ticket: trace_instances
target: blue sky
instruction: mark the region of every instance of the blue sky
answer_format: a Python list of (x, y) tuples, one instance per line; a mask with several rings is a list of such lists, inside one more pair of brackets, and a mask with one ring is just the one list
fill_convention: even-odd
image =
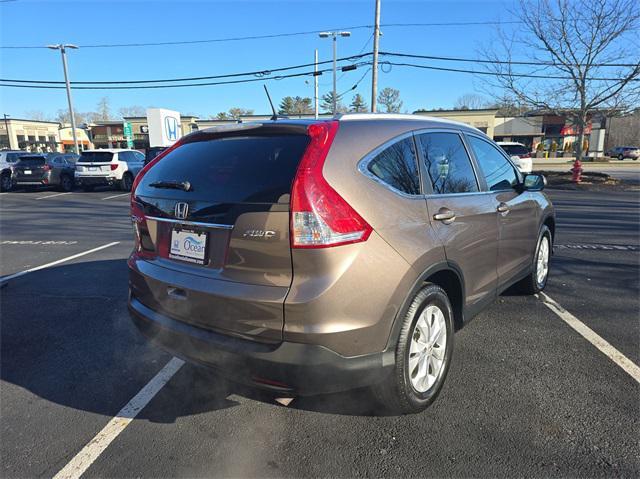
[[(204, 1), (196, 2), (54, 1), (40, 2), (18, 0), (0, 4), (0, 40), (3, 45), (43, 45), (62, 42), (83, 45), (91, 44), (191, 40), (325, 29), (373, 23), (374, 1)], [(146, 79), (209, 75), (258, 70), (312, 62), (314, 49), (318, 47), (320, 60), (331, 60), (331, 41), (309, 35), (303, 36), (208, 44), (130, 48), (83, 48), (69, 53), (70, 78), (76, 81)], [(163, 90), (101, 91), (73, 91), (77, 111), (92, 111), (101, 97), (108, 97), (113, 111), (132, 105), (164, 107), (205, 117), (235, 106), (253, 109), (258, 114), (269, 110), (260, 81), (246, 84)], [(495, 26), (437, 26), (431, 27), (383, 28), (381, 50), (433, 55), (476, 57), (480, 48), (491, 41)], [(405, 109), (452, 107), (459, 95), (480, 90), (480, 85), (472, 75), (393, 67), (389, 73), (380, 72), (379, 88), (390, 86), (400, 90)], [(382, 0), (381, 23), (508, 21), (511, 1), (425, 1), (415, 2)], [(1, 49), (0, 60), (2, 78), (63, 80), (59, 52), (46, 49), (13, 50)], [(23, 118), (28, 111), (38, 110), (50, 115), (67, 106), (64, 90), (0, 88), (0, 112)], [(312, 79), (294, 78), (266, 82), (275, 102), (287, 95), (313, 96)], [(357, 29), (350, 38), (339, 40), (339, 56), (357, 54), (365, 47), (370, 52), (371, 29)], [(348, 89), (366, 72), (364, 68), (344, 74), (338, 85), (339, 93)], [(356, 90), (369, 102), (372, 76), (368, 73)], [(320, 76), (320, 95), (331, 90), (331, 75)]]

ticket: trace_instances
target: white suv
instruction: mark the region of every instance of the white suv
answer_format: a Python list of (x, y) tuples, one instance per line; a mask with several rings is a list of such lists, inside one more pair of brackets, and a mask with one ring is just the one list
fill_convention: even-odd
[(90, 191), (97, 186), (111, 186), (116, 185), (124, 191), (130, 191), (135, 177), (144, 165), (144, 155), (136, 150), (120, 149), (83, 150), (76, 164), (75, 178), (76, 184), (80, 186), (86, 191)]
[(531, 151), (523, 144), (515, 142), (496, 142), (506, 153), (510, 155), (512, 161), (522, 173), (531, 173), (533, 168), (533, 161), (531, 157)]
[(28, 154), (28, 152), (19, 150), (2, 150), (0, 153), (0, 191), (9, 191), (12, 186), (12, 168), (20, 157)]

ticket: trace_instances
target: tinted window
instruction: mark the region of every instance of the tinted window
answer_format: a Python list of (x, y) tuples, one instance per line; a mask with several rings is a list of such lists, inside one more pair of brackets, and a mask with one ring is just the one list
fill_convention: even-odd
[(18, 159), (20, 154), (18, 153), (8, 153), (7, 156), (6, 161), (10, 163), (16, 162)]
[(382, 181), (387, 184), (400, 191), (410, 194), (420, 194), (419, 177), (413, 139), (411, 137), (397, 142), (384, 150), (368, 163), (368, 170)]
[(473, 151), (486, 180), (488, 189), (492, 191), (510, 189), (514, 187), (518, 184), (518, 177), (513, 166), (511, 164), (497, 148), (487, 141), (474, 136), (468, 136)]
[(444, 194), (474, 192), (478, 191), (477, 181), (469, 158), (459, 135), (454, 133), (425, 133), (418, 136), (418, 144), (435, 194)]
[(119, 152), (118, 155), (118, 161), (127, 162), (127, 163), (133, 160), (132, 159), (130, 156), (130, 152)]
[(77, 161), (84, 162), (111, 162), (113, 157), (113, 153), (105, 151), (103, 152), (97, 151), (99, 152), (82, 152), (79, 160)]
[(133, 151), (135, 152), (132, 152), (133, 160), (136, 161), (144, 161), (144, 157), (145, 158), (143, 154), (137, 151)]
[(521, 156), (529, 154), (529, 152), (527, 148), (523, 146), (519, 145), (499, 145), (502, 149), (510, 155), (514, 155)]
[[(158, 196), (193, 200), (198, 199), (215, 202), (249, 202), (276, 203), (283, 194), (289, 194), (298, 165), (308, 142), (307, 135), (280, 135), (276, 136), (253, 136), (218, 138), (187, 143), (172, 151), (150, 169), (143, 179), (136, 193), (145, 196)], [(192, 191), (160, 189), (149, 185), (161, 181), (191, 182)]]

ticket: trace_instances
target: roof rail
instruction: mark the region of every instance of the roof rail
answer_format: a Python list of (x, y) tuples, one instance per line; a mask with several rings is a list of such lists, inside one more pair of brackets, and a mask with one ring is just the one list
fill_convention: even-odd
[(440, 117), (436, 117), (418, 114), (381, 113), (344, 113), (335, 116), (335, 118), (341, 121), (366, 120), (398, 120), (423, 121), (434, 122), (451, 125), (460, 126), (481, 132), (479, 129), (468, 124)]

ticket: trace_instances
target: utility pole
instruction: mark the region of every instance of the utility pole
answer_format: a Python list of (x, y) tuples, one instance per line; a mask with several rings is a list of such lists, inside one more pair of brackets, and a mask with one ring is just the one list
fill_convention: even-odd
[(78, 49), (78, 47), (71, 44), (60, 44), (56, 45), (47, 45), (48, 48), (56, 50), (60, 50), (62, 59), (65, 81), (71, 125), (74, 144), (75, 153), (79, 155), (79, 149), (76, 131), (75, 117), (73, 109), (71, 91), (68, 75), (68, 69), (66, 57), (66, 48), (74, 49)]
[(380, 25), (380, 0), (375, 0), (375, 14), (373, 38), (373, 54), (372, 77), (371, 111), (376, 112), (377, 91), (378, 73), (378, 57), (379, 47)]
[(319, 109), (318, 86), (318, 51), (319, 50), (315, 49), (314, 70), (314, 103), (315, 119), (317, 120), (319, 117)]
[(325, 38), (332, 37), (333, 41), (333, 106), (332, 104), (333, 115), (337, 114), (337, 36), (345, 37), (349, 37), (351, 34), (351, 32), (345, 31), (334, 31), (332, 32), (323, 32), (319, 33), (320, 38)]
[(11, 140), (11, 136), (9, 132), (9, 125), (8, 120), (8, 116), (5, 112), (4, 117), (5, 128), (7, 133), (8, 148), (11, 150), (12, 149)]

